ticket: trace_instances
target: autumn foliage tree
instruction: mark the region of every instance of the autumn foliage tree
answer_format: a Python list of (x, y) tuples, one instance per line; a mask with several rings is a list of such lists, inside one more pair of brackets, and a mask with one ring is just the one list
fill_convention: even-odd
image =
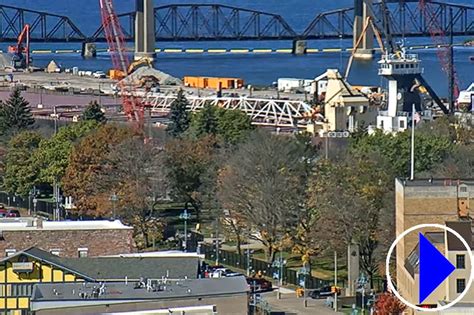
[(380, 295), (377, 299), (375, 305), (375, 315), (399, 315), (403, 314), (407, 307), (395, 296), (392, 294), (387, 292)]
[(107, 158), (110, 153), (116, 149), (118, 145), (126, 139), (133, 137), (134, 133), (131, 129), (113, 124), (106, 124), (97, 129), (83, 138), (77, 146), (73, 149), (69, 159), (69, 163), (62, 181), (62, 186), (66, 196), (72, 196), (76, 207), (75, 212), (80, 215), (90, 215), (98, 217), (105, 215), (109, 215), (110, 211), (109, 199), (111, 192), (102, 192), (97, 190), (97, 178), (110, 171), (110, 166), (107, 162)]

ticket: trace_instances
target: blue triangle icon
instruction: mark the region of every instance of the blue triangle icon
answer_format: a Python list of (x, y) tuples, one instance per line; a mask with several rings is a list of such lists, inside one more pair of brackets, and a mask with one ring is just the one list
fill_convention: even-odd
[(436, 248), (423, 234), (419, 233), (419, 303), (421, 304), (444, 280), (455, 270), (455, 266), (440, 252)]

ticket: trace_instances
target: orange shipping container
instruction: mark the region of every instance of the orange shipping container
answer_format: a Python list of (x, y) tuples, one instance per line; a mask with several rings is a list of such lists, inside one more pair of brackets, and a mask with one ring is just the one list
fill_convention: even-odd
[(212, 89), (218, 89), (220, 84), (222, 89), (227, 89), (242, 88), (244, 85), (244, 81), (239, 78), (228, 78), (208, 77), (204, 77), (184, 76), (184, 82), (185, 86), (197, 88)]

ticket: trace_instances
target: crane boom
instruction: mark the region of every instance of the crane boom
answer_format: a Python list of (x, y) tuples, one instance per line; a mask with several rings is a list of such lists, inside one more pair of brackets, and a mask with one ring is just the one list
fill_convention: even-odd
[[(17, 43), (16, 45), (12, 45), (8, 47), (8, 52), (12, 54), (17, 56), (21, 60), (19, 61), (24, 61), (24, 65), (28, 70), (30, 63), (30, 26), (29, 24), (25, 24), (19, 36), (18, 35)], [(25, 40), (25, 46), (22, 45)], [(24, 53), (26, 57), (23, 56)]]
[(436, 52), (442, 68), (444, 72), (448, 75), (450, 82), (453, 86), (452, 92), (453, 94), (453, 99), (456, 99), (459, 94), (459, 84), (452, 60), (452, 47), (449, 45), (439, 19), (439, 14), (435, 13), (428, 0), (420, 0), (419, 5), (420, 9), (423, 13), (427, 27), (428, 27), (431, 37), (436, 47)]
[[(130, 61), (127, 55), (127, 51), (123, 31), (116, 13), (113, 6), (113, 0), (99, 0), (102, 19), (102, 23), (109, 48), (109, 53), (110, 53), (114, 70), (118, 70), (127, 75), (130, 65)], [(144, 105), (141, 100), (137, 95), (132, 80), (129, 80), (128, 83), (124, 83), (124, 80), (117, 82), (121, 92), (123, 110), (129, 121), (133, 122), (138, 130), (142, 130), (144, 122)]]

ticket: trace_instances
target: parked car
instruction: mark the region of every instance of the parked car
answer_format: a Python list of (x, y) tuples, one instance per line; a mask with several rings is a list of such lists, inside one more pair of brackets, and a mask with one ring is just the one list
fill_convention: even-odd
[(271, 291), (272, 289), (272, 282), (269, 281), (263, 278), (249, 277), (246, 278), (248, 286), (252, 293), (253, 292), (258, 292)]
[(6, 217), (21, 217), (20, 212), (17, 210), (13, 209), (9, 209), (7, 213), (6, 212)]
[(106, 73), (102, 71), (97, 71), (93, 73), (93, 77), (96, 78), (106, 78)]
[(217, 268), (219, 269), (214, 269), (214, 271), (210, 273), (210, 277), (215, 278), (228, 277), (243, 276), (243, 274), (239, 273), (227, 268)]
[(310, 297), (314, 299), (317, 299), (334, 295), (335, 290), (337, 290), (337, 295), (339, 296), (341, 293), (341, 288), (332, 286), (324, 286), (324, 287), (310, 291), (309, 294)]

